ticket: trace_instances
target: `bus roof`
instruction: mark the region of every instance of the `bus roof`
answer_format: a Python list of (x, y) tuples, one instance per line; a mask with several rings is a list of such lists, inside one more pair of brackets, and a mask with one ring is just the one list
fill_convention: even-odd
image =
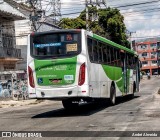
[(67, 32), (79, 32), (83, 29), (62, 29), (58, 30), (53, 30), (41, 32), (34, 32), (29, 35), (33, 35), (31, 34), (35, 35), (41, 35), (45, 34), (54, 33)]
[(118, 48), (126, 51), (127, 52), (134, 54), (136, 54), (134, 51), (127, 48), (114, 42), (107, 39), (96, 34), (93, 34), (93, 38), (97, 39), (108, 44)]

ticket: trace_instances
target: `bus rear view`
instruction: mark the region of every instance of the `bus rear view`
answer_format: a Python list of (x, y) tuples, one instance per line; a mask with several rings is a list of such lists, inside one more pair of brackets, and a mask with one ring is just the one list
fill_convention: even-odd
[(70, 99), (77, 98), (80, 96), (88, 97), (88, 87), (87, 80), (85, 80), (86, 74), (86, 58), (82, 52), (83, 52), (81, 40), (81, 30), (60, 30), (55, 31), (43, 33), (34, 33), (28, 36), (28, 54), (27, 58), (28, 72), (28, 84), (29, 96), (30, 98), (51, 99), (58, 99), (63, 101), (63, 104), (67, 105), (71, 102)]

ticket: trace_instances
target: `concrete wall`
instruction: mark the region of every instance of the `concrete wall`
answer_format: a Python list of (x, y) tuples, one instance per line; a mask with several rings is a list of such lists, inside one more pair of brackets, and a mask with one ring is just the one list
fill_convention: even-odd
[(27, 45), (27, 39), (28, 33), (29, 35), (32, 31), (31, 30), (31, 25), (29, 24), (31, 24), (29, 20), (22, 20), (20, 21), (15, 21), (15, 29), (16, 41), (16, 45), (20, 46), (21, 45)]
[(17, 62), (17, 70), (26, 70), (27, 68), (27, 45), (17, 45), (16, 47), (20, 49), (21, 49), (21, 53), (22, 59), (21, 61)]

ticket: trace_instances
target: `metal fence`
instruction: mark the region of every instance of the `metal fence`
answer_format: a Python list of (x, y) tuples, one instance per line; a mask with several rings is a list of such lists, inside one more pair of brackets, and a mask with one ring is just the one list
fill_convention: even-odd
[(0, 57), (3, 58), (9, 57), (14, 58), (21, 58), (21, 49), (11, 48), (12, 47), (8, 48), (0, 47)]

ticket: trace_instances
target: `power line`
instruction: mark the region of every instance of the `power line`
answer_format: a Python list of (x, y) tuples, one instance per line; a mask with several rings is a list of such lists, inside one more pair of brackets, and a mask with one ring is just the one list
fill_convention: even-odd
[(140, 20), (154, 20), (152, 19), (160, 20), (160, 18), (151, 18), (147, 19), (135, 19), (129, 20), (124, 20), (127, 21), (136, 21), (137, 23), (137, 20), (139, 21)]
[(62, 16), (65, 15), (69, 15), (78, 14), (82, 12), (74, 12), (72, 13), (62, 14)]
[(117, 6), (112, 6), (115, 8), (127, 7), (140, 5), (145, 4), (155, 3), (156, 1), (156, 3), (159, 2), (160, 2), (159, 0), (154, 1), (144, 2), (138, 3), (128, 4)]
[(158, 36), (145, 36), (133, 37), (131, 38), (153, 38), (160, 37), (160, 35), (156, 35)]

